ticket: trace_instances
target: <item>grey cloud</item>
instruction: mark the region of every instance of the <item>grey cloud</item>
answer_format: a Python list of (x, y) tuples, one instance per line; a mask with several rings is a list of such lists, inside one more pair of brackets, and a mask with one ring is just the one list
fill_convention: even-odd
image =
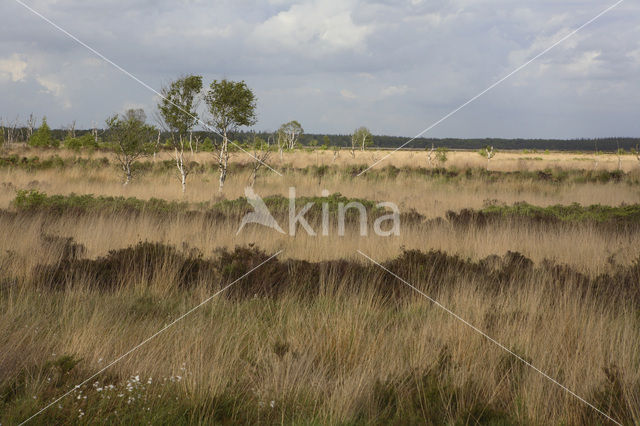
[[(31, 0), (29, 4), (155, 88), (183, 73), (200, 73), (210, 80), (223, 77), (246, 80), (259, 96), (259, 129), (273, 129), (287, 120), (298, 119), (308, 131), (345, 133), (360, 125), (368, 125), (376, 133), (412, 136), (608, 6), (600, 1), (532, 1), (525, 4), (503, 0), (471, 1), (383, 1), (331, 0), (250, 2), (245, 0), (200, 1), (138, 0), (128, 2), (64, 0), (53, 2)], [(441, 137), (573, 137), (619, 135), (639, 135), (638, 113), (640, 57), (640, 5), (625, 3), (428, 134)], [(150, 114), (155, 96), (106, 64), (95, 61), (92, 54), (14, 2), (7, 0), (0, 5), (0, 15), (10, 17), (0, 29), (0, 116), (47, 114), (54, 126), (76, 120), (86, 127), (129, 105), (143, 105)], [(16, 57), (27, 62), (18, 79), (4, 69)]]

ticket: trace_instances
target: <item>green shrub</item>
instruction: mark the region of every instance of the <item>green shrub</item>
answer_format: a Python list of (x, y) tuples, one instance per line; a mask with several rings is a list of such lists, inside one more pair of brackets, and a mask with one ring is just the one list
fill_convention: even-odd
[(443, 167), (446, 162), (447, 162), (448, 158), (448, 149), (444, 147), (440, 147), (436, 149), (435, 154), (436, 161), (438, 161)]
[(633, 223), (640, 223), (640, 204), (624, 205), (616, 207), (600, 205), (599, 204), (584, 207), (577, 203), (566, 205), (557, 205), (546, 207), (541, 207), (522, 202), (509, 206), (492, 205), (481, 210), (482, 213), (487, 213), (492, 215), (529, 217), (539, 219), (555, 219), (560, 221), (573, 222), (589, 221), (600, 222)]
[(61, 213), (65, 212), (76, 213), (101, 212), (118, 213), (138, 213), (143, 211), (161, 213), (173, 213), (187, 210), (188, 203), (171, 202), (153, 198), (147, 201), (134, 198), (94, 196), (90, 194), (86, 195), (71, 194), (67, 196), (57, 195), (50, 196), (36, 190), (19, 190), (13, 202), (13, 206), (20, 211), (26, 212), (45, 211), (53, 213)]
[(70, 149), (75, 151), (79, 151), (82, 149), (94, 149), (98, 148), (98, 144), (95, 141), (94, 137), (89, 132), (79, 137), (73, 138), (69, 138), (65, 139), (63, 143), (65, 148)]
[(29, 140), (29, 145), (35, 147), (59, 147), (59, 141), (53, 139), (50, 128), (47, 123), (46, 118), (47, 117), (43, 117), (42, 123), (38, 130), (33, 134)]

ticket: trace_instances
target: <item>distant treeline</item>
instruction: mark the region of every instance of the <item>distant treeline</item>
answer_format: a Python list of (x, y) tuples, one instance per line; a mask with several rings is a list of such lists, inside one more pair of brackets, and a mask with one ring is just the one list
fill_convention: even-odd
[[(620, 149), (629, 150), (640, 146), (640, 138), (622, 137), (610, 137), (608, 138), (584, 139), (526, 139), (480, 138), (468, 139), (446, 138), (417, 138), (404, 147), (408, 149), (423, 149), (431, 147), (444, 147), (449, 149), (478, 150), (490, 145), (499, 150), (526, 150), (581, 151), (599, 151), (614, 152)], [(305, 133), (300, 136), (299, 143), (304, 146), (351, 147), (351, 135), (319, 134)], [(373, 135), (373, 147), (389, 149), (396, 148), (406, 143), (410, 138), (398, 136)], [(274, 141), (274, 133), (266, 132), (254, 132), (245, 131), (232, 133), (231, 138), (240, 143), (251, 143), (254, 138), (260, 138), (265, 141)], [(52, 129), (51, 134), (54, 139), (63, 140), (69, 136), (69, 129)], [(202, 140), (207, 137), (214, 139), (218, 136), (210, 132), (200, 131), (194, 131), (193, 134), (199, 136)], [(79, 137), (92, 131), (90, 130), (75, 130), (75, 136)], [(107, 132), (99, 129), (100, 139), (105, 138)], [(168, 140), (171, 136), (163, 131), (162, 140)], [(26, 129), (17, 128), (19, 134), (26, 134)]]
[[(419, 149), (425, 149), (432, 146), (453, 149), (478, 150), (490, 145), (499, 150), (527, 150), (580, 151), (603, 151), (614, 152), (620, 149), (628, 150), (640, 146), (640, 138), (618, 137), (610, 138), (588, 139), (572, 139), (568, 140), (556, 139), (512, 139), (490, 138), (464, 139), (448, 138), (444, 139), (432, 138), (418, 138), (407, 144), (404, 148)], [(309, 133), (300, 136), (300, 143), (304, 146), (323, 146), (351, 147), (351, 135), (335, 135), (313, 134)], [(373, 135), (373, 147), (392, 149), (404, 145), (410, 138), (406, 137)], [(242, 142), (250, 142), (256, 136), (268, 142), (269, 137), (273, 137), (273, 133), (263, 132), (238, 132), (233, 135), (233, 139)], [(200, 134), (205, 137), (205, 132), (196, 132)]]
[[(581, 151), (617, 151), (618, 148), (628, 150), (640, 145), (640, 138), (613, 138), (560, 140), (562, 139), (505, 139), (495, 138), (473, 139), (464, 139), (448, 138), (444, 139), (430, 138), (417, 138), (405, 146), (406, 148), (423, 149), (433, 146), (451, 149), (460, 149), (477, 150), (490, 145), (499, 150), (528, 150)], [(381, 148), (396, 148), (406, 143), (411, 138), (394, 136), (377, 136), (373, 135), (373, 146)], [(351, 135), (327, 135), (333, 146), (347, 147), (351, 145)], [(306, 134), (301, 137), (301, 144), (308, 145), (312, 140), (317, 140), (319, 145), (323, 144), (324, 135)]]

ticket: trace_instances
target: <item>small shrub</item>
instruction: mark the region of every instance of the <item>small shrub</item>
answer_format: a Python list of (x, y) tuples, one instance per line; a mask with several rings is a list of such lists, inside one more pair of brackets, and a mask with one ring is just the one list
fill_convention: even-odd
[(35, 147), (59, 147), (59, 141), (53, 139), (50, 128), (47, 123), (46, 117), (43, 117), (42, 123), (40, 127), (33, 134), (29, 140), (29, 145)]

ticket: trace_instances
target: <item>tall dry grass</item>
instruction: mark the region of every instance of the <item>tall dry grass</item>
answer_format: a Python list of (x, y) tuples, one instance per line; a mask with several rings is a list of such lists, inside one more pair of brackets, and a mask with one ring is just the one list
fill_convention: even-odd
[[(433, 226), (413, 225), (402, 229), (400, 238), (361, 238), (351, 229), (345, 237), (282, 236), (251, 226), (236, 237), (238, 222), (223, 220), (213, 223), (200, 216), (159, 217), (148, 212), (137, 216), (51, 214), (0, 215), (0, 420), (3, 425), (20, 422), (211, 295), (228, 281), (214, 275), (189, 288), (178, 288), (175, 264), (160, 264), (149, 282), (132, 273), (116, 290), (102, 291), (81, 280), (63, 290), (49, 290), (36, 281), (38, 265), (60, 265), (61, 248), (46, 243), (47, 236), (70, 237), (87, 247), (83, 256), (92, 259), (146, 240), (200, 250), (205, 258), (216, 258), (218, 248), (255, 244), (270, 253), (283, 249), (282, 257), (316, 262), (329, 259), (349, 261), (345, 271), (304, 278), (323, 290), (316, 297), (304, 299), (293, 288), (276, 298), (264, 297), (233, 299), (221, 295), (155, 339), (34, 420), (35, 424), (134, 423), (302, 423), (325, 424), (385, 423), (605, 424), (605, 418), (419, 295), (391, 301), (369, 288), (368, 277), (361, 277), (362, 291), (351, 292), (345, 276), (365, 261), (355, 253), (357, 248), (381, 261), (396, 258), (404, 249), (439, 250), (475, 259), (517, 250), (539, 264), (546, 257), (590, 276), (615, 273), (616, 264), (629, 265), (640, 256), (637, 233), (605, 232), (591, 224), (524, 228), (505, 222), (502, 226), (456, 229), (445, 223)], [(640, 422), (640, 364), (638, 307), (630, 300), (613, 304), (569, 285), (551, 293), (531, 276), (518, 284), (490, 292), (483, 284), (451, 269), (453, 280), (428, 294), (618, 420), (631, 424)], [(558, 184), (537, 181), (457, 182), (403, 176), (373, 181), (330, 176), (322, 180), (294, 173), (281, 178), (262, 170), (256, 188), (261, 195), (287, 194), (289, 186), (295, 186), (299, 195), (319, 195), (322, 188), (351, 197), (397, 202), (403, 211), (412, 208), (429, 218), (441, 217), (446, 211), (481, 207), (488, 199), (510, 204), (522, 200), (536, 205), (638, 203), (639, 189), (625, 183), (591, 184)], [(31, 172), (7, 168), (0, 170), (0, 207), (10, 210), (16, 189), (36, 188), (51, 194), (86, 193), (201, 202), (217, 199), (215, 174), (190, 175), (186, 197), (171, 173), (145, 174), (125, 188), (115, 168), (88, 170), (77, 168)], [(499, 154), (490, 165), (503, 170), (525, 167), (578, 167), (589, 160), (571, 160), (580, 154), (527, 154), (544, 160), (524, 160), (515, 154)], [(333, 161), (331, 152), (286, 154), (285, 162), (299, 166)], [(242, 196), (249, 174), (242, 173), (230, 177), (222, 197), (231, 199)], [(449, 166), (484, 166), (484, 160), (475, 153), (452, 153)], [(424, 163), (424, 153), (399, 153), (390, 160), (400, 167)], [(343, 151), (335, 162), (342, 165), (366, 163), (367, 157), (383, 153), (357, 153), (355, 159)], [(427, 289), (431, 278), (420, 273), (422, 265), (416, 265), (410, 281)], [(602, 157), (599, 167), (616, 168), (618, 159)], [(629, 170), (635, 166), (628, 156), (623, 166)]]
[[(86, 247), (88, 257), (93, 258), (105, 255), (108, 251), (134, 245), (141, 241), (155, 241), (178, 247), (186, 245), (197, 248), (207, 255), (212, 255), (217, 248), (232, 248), (238, 245), (254, 244), (272, 252), (283, 250), (282, 257), (312, 261), (358, 258), (357, 250), (374, 253), (379, 260), (385, 260), (398, 256), (403, 249), (439, 250), (477, 260), (493, 254), (501, 255), (509, 251), (517, 251), (537, 262), (548, 260), (573, 266), (590, 276), (608, 272), (613, 264), (628, 265), (640, 256), (640, 235), (634, 233), (608, 232), (591, 224), (558, 226), (532, 225), (528, 227), (509, 223), (499, 226), (471, 226), (460, 229), (445, 222), (435, 225), (413, 224), (400, 224), (400, 236), (381, 237), (370, 230), (368, 236), (363, 238), (356, 227), (349, 227), (344, 236), (339, 236), (333, 216), (329, 236), (320, 236), (320, 225), (314, 224), (318, 236), (310, 236), (299, 226), (296, 236), (283, 235), (273, 230), (250, 224), (237, 234), (239, 224), (237, 220), (224, 220), (213, 223), (203, 215), (193, 217), (181, 215), (173, 218), (161, 218), (156, 214), (144, 213), (138, 216), (120, 216), (93, 214), (80, 216), (66, 215), (51, 217), (45, 214), (0, 217), (0, 226), (3, 230), (3, 237), (0, 241), (0, 252), (10, 251), (25, 259), (25, 271), (46, 259), (49, 255), (32, 256), (33, 247), (41, 246), (43, 234), (72, 238)], [(286, 220), (282, 225), (288, 231)]]
[[(567, 169), (600, 170), (617, 170), (619, 157), (622, 171), (628, 172), (640, 168), (640, 163), (635, 156), (628, 153), (620, 156), (612, 153), (574, 152), (553, 151), (549, 152), (534, 152), (509, 150), (498, 152), (489, 162), (475, 151), (451, 151), (447, 153), (447, 162), (443, 165), (432, 159), (432, 166), (455, 167), (459, 168), (480, 167), (496, 171), (539, 170), (558, 167)], [(375, 168), (391, 165), (400, 168), (411, 167), (428, 167), (428, 153), (424, 151), (407, 151), (377, 150), (355, 151), (352, 155), (349, 150), (343, 149), (335, 156), (333, 150), (318, 150), (310, 151), (303, 149), (283, 153), (282, 158), (275, 151), (267, 161), (275, 166), (290, 165), (301, 168), (311, 165), (331, 165), (346, 166), (378, 163)], [(109, 151), (99, 151), (78, 153), (68, 150), (54, 150), (17, 145), (5, 150), (7, 155), (36, 156), (44, 158), (56, 155), (67, 159), (79, 156), (96, 158), (105, 157), (112, 159), (116, 158)], [(186, 152), (188, 160), (203, 163), (213, 161), (213, 154), (205, 152), (192, 153)], [(253, 161), (249, 154), (238, 151), (233, 153), (230, 159), (230, 163), (249, 163)], [(155, 161), (173, 160), (171, 152), (163, 151), (156, 154)]]
[[(348, 267), (342, 276), (328, 274), (317, 277), (320, 294), (309, 299), (292, 288), (274, 298), (259, 296), (240, 299), (216, 298), (99, 377), (90, 385), (44, 412), (35, 423), (76, 423), (110, 421), (121, 423), (170, 419), (186, 423), (212, 422), (321, 423), (383, 422), (422, 423), (577, 424), (605, 422), (596, 412), (419, 295), (393, 301), (369, 289), (367, 282), (355, 293), (343, 280), (350, 273)], [(209, 296), (226, 282), (204, 282), (188, 290), (174, 286), (172, 264), (156, 265), (162, 271), (149, 282), (139, 282), (136, 275), (115, 291), (92, 291), (81, 281), (64, 291), (38, 291), (17, 285), (3, 289), (3, 320), (0, 325), (2, 382), (18, 389), (5, 398), (3, 423), (24, 419), (52, 399), (119, 356)], [(533, 278), (492, 293), (460, 277), (430, 295), (596, 405), (615, 418), (630, 423), (639, 420), (640, 387), (637, 307), (627, 303), (611, 305), (568, 286), (554, 294), (543, 291)], [(65, 355), (81, 362), (61, 375), (60, 357)], [(430, 282), (417, 271), (411, 279), (421, 289)], [(142, 385), (130, 385), (134, 376), (142, 377)], [(2, 274), (19, 274), (13, 265)], [(111, 393), (104, 391), (110, 384), (116, 388)], [(33, 256), (46, 255), (36, 249)]]

